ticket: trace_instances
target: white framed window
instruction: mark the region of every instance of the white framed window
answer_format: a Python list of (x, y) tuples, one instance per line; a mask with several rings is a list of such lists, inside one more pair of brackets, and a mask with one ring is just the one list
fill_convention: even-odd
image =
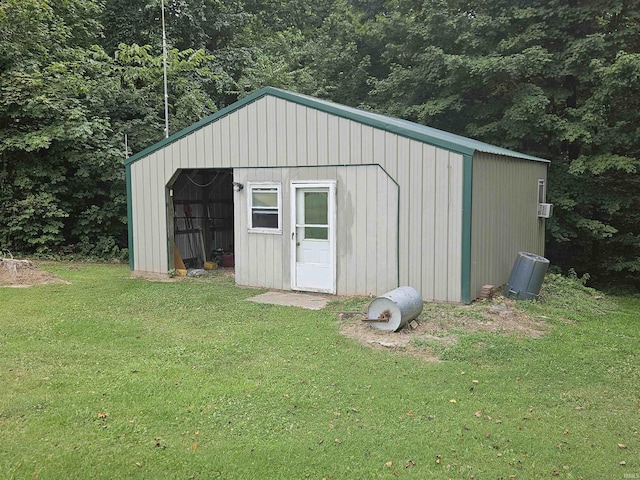
[(248, 232), (278, 234), (282, 234), (282, 214), (281, 187), (279, 183), (251, 182), (247, 184), (248, 196)]
[(545, 180), (543, 179), (538, 179), (538, 203), (545, 203), (546, 201), (546, 189)]
[(546, 203), (547, 199), (546, 183), (544, 179), (538, 179), (538, 193), (537, 191), (538, 199), (538, 218), (544, 219), (551, 218), (553, 210), (553, 204)]

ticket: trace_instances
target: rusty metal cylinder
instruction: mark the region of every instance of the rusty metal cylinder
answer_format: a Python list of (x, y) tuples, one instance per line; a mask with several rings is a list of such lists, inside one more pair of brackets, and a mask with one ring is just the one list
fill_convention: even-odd
[(374, 299), (370, 304), (368, 310), (368, 321), (374, 328), (389, 331), (398, 331), (411, 321), (419, 316), (423, 308), (423, 301), (419, 292), (412, 287), (408, 286), (402, 286)]

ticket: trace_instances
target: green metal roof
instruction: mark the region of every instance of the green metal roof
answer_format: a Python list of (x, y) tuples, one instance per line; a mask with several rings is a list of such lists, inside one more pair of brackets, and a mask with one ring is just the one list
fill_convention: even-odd
[(266, 87), (253, 93), (233, 104), (186, 128), (132, 156), (125, 161), (125, 165), (129, 165), (211, 123), (263, 97), (268, 95), (351, 120), (405, 137), (433, 145), (465, 155), (472, 155), (476, 151), (534, 161), (549, 163), (547, 160), (517, 152), (479, 141), (412, 122), (359, 109), (272, 87)]

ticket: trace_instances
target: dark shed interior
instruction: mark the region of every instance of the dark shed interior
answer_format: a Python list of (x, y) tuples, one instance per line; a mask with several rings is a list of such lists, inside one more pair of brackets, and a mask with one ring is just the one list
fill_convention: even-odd
[[(173, 232), (173, 245), (169, 251), (177, 249), (186, 268), (203, 268), (206, 262), (215, 262), (218, 266), (233, 267), (234, 240), (233, 173), (232, 169), (183, 169), (176, 173), (170, 189), (169, 220), (170, 228)], [(175, 258), (172, 267), (176, 269)]]

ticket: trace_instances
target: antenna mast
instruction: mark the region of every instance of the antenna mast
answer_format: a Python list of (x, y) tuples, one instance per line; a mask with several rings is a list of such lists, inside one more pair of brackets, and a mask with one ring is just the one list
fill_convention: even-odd
[(164, 0), (161, 1), (162, 11), (162, 37), (163, 59), (163, 71), (164, 93), (164, 105), (165, 127), (165, 138), (169, 138), (169, 128), (168, 105), (168, 99), (167, 76), (167, 44), (166, 40), (165, 19), (164, 4)]

